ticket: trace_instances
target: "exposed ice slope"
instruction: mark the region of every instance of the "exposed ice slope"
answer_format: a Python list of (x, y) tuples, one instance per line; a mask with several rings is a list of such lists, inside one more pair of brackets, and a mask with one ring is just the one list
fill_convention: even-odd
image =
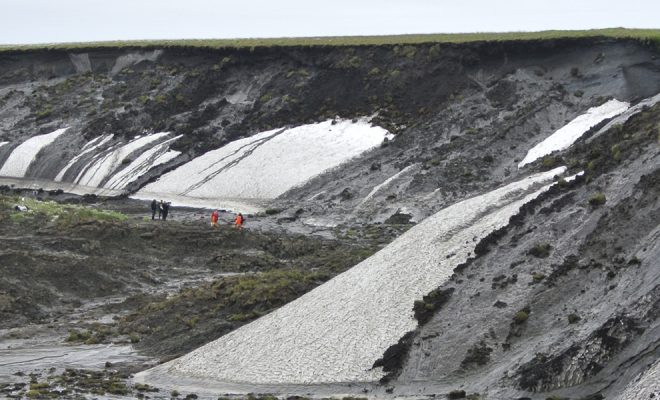
[(149, 144), (154, 142), (169, 134), (169, 132), (161, 132), (137, 138), (120, 147), (103, 157), (94, 161), (76, 181), (77, 184), (88, 186), (100, 187), (103, 181), (115, 171), (130, 154)]
[(112, 139), (114, 135), (110, 134), (111, 135), (100, 136), (94, 139), (88, 143), (81, 149), (81, 153), (72, 158), (62, 170), (57, 175), (54, 180), (57, 181), (61, 181), (63, 178), (65, 173), (80, 159), (87, 154), (88, 154), (100, 147)]
[(403, 169), (394, 175), (390, 177), (380, 184), (374, 187), (370, 193), (358, 204), (357, 209), (363, 205), (374, 197), (374, 195), (384, 188), (388, 187), (391, 183), (414, 168), (418, 166), (418, 164), (413, 164)]
[(0, 176), (13, 177), (24, 177), (30, 165), (41, 149), (50, 144), (65, 132), (69, 128), (63, 128), (48, 134), (35, 136), (28, 139), (13, 150), (0, 170)]
[(563, 150), (569, 147), (578, 139), (591, 128), (606, 119), (611, 118), (624, 112), (630, 107), (629, 103), (623, 102), (613, 99), (600, 106), (591, 108), (584, 114), (577, 117), (566, 125), (532, 148), (518, 165), (519, 168), (555, 151)]
[(177, 377), (228, 382), (246, 382), (254, 384), (289, 383), (293, 384), (374, 381), (382, 376), (380, 369), (373, 370), (372, 365), (387, 349), (418, 324), (411, 313), (413, 303), (448, 279), (456, 265), (465, 261), (478, 241), (492, 231), (505, 225), (521, 206), (547, 189), (553, 176), (564, 171), (564, 167), (532, 176), (480, 196), (457, 203), (437, 213), (411, 229), (382, 250), (356, 266), (285, 306), (178, 359), (139, 374), (135, 379), (147, 382), (173, 382)]
[(181, 154), (179, 151), (169, 151), (169, 145), (173, 142), (183, 136), (180, 135), (165, 141), (144, 152), (139, 156), (125, 168), (115, 174), (104, 184), (104, 188), (115, 189), (124, 189), (130, 183), (154, 167), (171, 160)]
[(660, 360), (657, 360), (647, 371), (636, 378), (636, 380), (630, 383), (620, 398), (622, 400), (632, 400), (660, 398)]
[(10, 142), (4, 141), (2, 142), (0, 142), (0, 147), (1, 147), (9, 143)]
[(248, 138), (237, 140), (219, 149), (208, 152), (163, 176), (157, 181), (146, 186), (138, 193), (136, 197), (152, 197), (151, 194), (172, 194), (200, 198), (245, 198), (268, 199), (275, 198), (293, 187), (301, 184), (315, 176), (381, 144), (389, 134), (385, 129), (371, 125), (365, 118), (356, 122), (344, 120), (334, 123), (330, 121), (263, 132)]
[(640, 112), (646, 107), (651, 107), (660, 102), (660, 93), (652, 97), (644, 99), (624, 112), (614, 118), (604, 126), (600, 128), (598, 132), (589, 138), (587, 142), (590, 142), (616, 125), (624, 124), (627, 120), (636, 114)]

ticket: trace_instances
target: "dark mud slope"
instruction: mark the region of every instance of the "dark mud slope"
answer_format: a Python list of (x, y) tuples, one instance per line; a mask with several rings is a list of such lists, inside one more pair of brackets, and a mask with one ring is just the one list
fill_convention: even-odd
[[(572, 119), (609, 98), (635, 102), (660, 92), (660, 61), (655, 50), (637, 41), (590, 38), (515, 42), (381, 46), (230, 49), (220, 50), (188, 48), (53, 50), (0, 54), (0, 141), (16, 141), (68, 125), (79, 140), (56, 141), (53, 154), (40, 154), (27, 176), (49, 179), (89, 140), (103, 134), (115, 134), (114, 140), (144, 132), (170, 131), (183, 136), (171, 145), (183, 154), (166, 164), (154, 168), (131, 185), (132, 191), (175, 166), (232, 140), (271, 128), (341, 117), (375, 116), (373, 121), (396, 134), (396, 138), (388, 144), (281, 197), (284, 206), (293, 203), (294, 211), (315, 194), (314, 213), (322, 214), (339, 209), (355, 209), (373, 188), (407, 167), (411, 167), (392, 184), (382, 188), (368, 203), (358, 208), (357, 217), (382, 222), (404, 207), (418, 220), (439, 208), (497, 185), (519, 173), (516, 166), (528, 149)], [(0, 149), (0, 162), (7, 157), (10, 145)]]
[(584, 140), (564, 155), (563, 162), (585, 171), (585, 175), (574, 182), (562, 183), (511, 220), (510, 225), (478, 246), (477, 257), (456, 270), (452, 280), (439, 289), (454, 292), (427, 322), (414, 333), (409, 350), (399, 353), (400, 365), (393, 373), (396, 390), (402, 393), (420, 389), (415, 382), (424, 381), (428, 391), (460, 389), (498, 398), (616, 398), (637, 375), (646, 371), (660, 356), (660, 107), (656, 106), (592, 140)]

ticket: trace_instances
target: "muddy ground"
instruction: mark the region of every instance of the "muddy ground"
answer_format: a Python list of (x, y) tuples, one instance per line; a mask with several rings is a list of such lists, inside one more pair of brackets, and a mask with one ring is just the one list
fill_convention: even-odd
[[(236, 229), (227, 223), (213, 229), (208, 222), (207, 211), (175, 208), (169, 221), (151, 220), (144, 203), (123, 199), (84, 204), (88, 199), (67, 198), (67, 203), (84, 203), (69, 206), (63, 204), (25, 213), (13, 209), (14, 204), (32, 204), (31, 192), (6, 192), (0, 199), (0, 351), (4, 351), (0, 374), (0, 381), (12, 384), (1, 389), (5, 395), (27, 393), (29, 386), (14, 385), (47, 379), (51, 388), (69, 380), (69, 394), (76, 390), (98, 393), (121, 393), (121, 377), (159, 362), (183, 354), (271, 311), (303, 294), (372, 254), (411, 225), (380, 225), (351, 229), (348, 236), (341, 227), (328, 232), (334, 239), (267, 231), (260, 221), (264, 217), (250, 216), (244, 230)], [(114, 388), (88, 384), (96, 373), (63, 370), (68, 361), (35, 363), (34, 359), (48, 354), (63, 358), (69, 352), (93, 359), (82, 364), (71, 362), (73, 366), (104, 368), (104, 380), (117, 381)], [(108, 216), (96, 214), (99, 209), (115, 210)], [(47, 202), (50, 195), (44, 192), (36, 195)], [(39, 378), (29, 377), (34, 372), (45, 374)], [(228, 222), (231, 216), (223, 213), (221, 219)], [(48, 380), (45, 375), (59, 376)]]

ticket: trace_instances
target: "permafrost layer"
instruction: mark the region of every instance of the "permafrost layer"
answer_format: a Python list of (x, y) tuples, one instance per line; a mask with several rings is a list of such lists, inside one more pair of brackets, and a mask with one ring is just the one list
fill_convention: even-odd
[(157, 181), (146, 186), (136, 194), (136, 198), (168, 198), (168, 194), (201, 199), (228, 198), (271, 199), (280, 195), (293, 187), (304, 183), (313, 177), (381, 144), (389, 134), (385, 129), (371, 125), (365, 118), (354, 122), (345, 120), (337, 122), (328, 121), (291, 128), (285, 128), (263, 132), (253, 136), (235, 141), (219, 149), (208, 152), (163, 176)]
[(68, 128), (63, 128), (48, 134), (35, 136), (28, 139), (15, 148), (5, 162), (0, 170), (0, 176), (12, 177), (16, 177), (20, 178), (24, 177), (30, 165), (36, 157), (39, 152), (45, 147), (50, 144), (65, 132)]
[(112, 139), (115, 136), (111, 134), (109, 135), (99, 136), (86, 144), (81, 150), (81, 152), (69, 161), (65, 167), (58, 173), (54, 180), (57, 181), (62, 181), (65, 174), (76, 162), (86, 155), (92, 152), (101, 147)]
[(110, 189), (120, 189), (125, 187), (132, 181), (145, 173), (154, 166), (159, 165), (171, 160), (181, 154), (179, 151), (173, 151), (169, 150), (169, 145), (183, 135), (180, 135), (159, 144), (141, 154), (126, 167), (115, 174), (104, 184), (104, 187)]
[(600, 128), (598, 132), (588, 139), (588, 141), (594, 140), (597, 137), (606, 132), (612, 128), (616, 125), (622, 125), (629, 119), (633, 116), (640, 112), (647, 107), (651, 107), (660, 102), (660, 93), (652, 97), (643, 100), (628, 109), (624, 112), (614, 118), (601, 128)]
[(358, 208), (365, 204), (367, 202), (371, 200), (378, 192), (384, 188), (388, 187), (391, 183), (403, 175), (404, 175), (418, 166), (418, 164), (413, 164), (403, 169), (397, 173), (376, 186), (371, 190), (365, 198), (361, 201), (357, 207)]
[(372, 369), (374, 362), (405, 333), (415, 328), (417, 324), (412, 312), (413, 303), (448, 279), (454, 268), (468, 258), (477, 242), (487, 234), (505, 225), (521, 206), (535, 198), (549, 187), (554, 176), (565, 171), (564, 167), (537, 174), (480, 196), (460, 202), (442, 210), (413, 228), (379, 252), (341, 275), (268, 315), (178, 359), (138, 374), (137, 381), (170, 383), (178, 378), (259, 384), (302, 384), (376, 381), (383, 375), (381, 369)]
[[(52, 181), (35, 178), (24, 181), (11, 179), (15, 178), (24, 178), (31, 164), (37, 162), (38, 154), (54, 142), (67, 129), (61, 129), (49, 134), (32, 137), (19, 145), (11, 152), (0, 171), (4, 184), (10, 184), (20, 187), (36, 187), (52, 189), (61, 189), (78, 194), (88, 194), (119, 195), (132, 182), (155, 166), (168, 162), (181, 153), (169, 150), (169, 145), (182, 136), (178, 136), (162, 141), (170, 134), (166, 132), (136, 137), (128, 143), (113, 143), (114, 135), (110, 134), (97, 137), (86, 143), (80, 150), (78, 154), (69, 160)], [(82, 167), (75, 177), (67, 177), (67, 173), (75, 166)]]
[(624, 112), (629, 108), (630, 104), (613, 99), (597, 107), (590, 108), (585, 114), (579, 116), (528, 151), (524, 159), (518, 165), (519, 168), (555, 151), (563, 150), (569, 147), (578, 139), (592, 127), (605, 120), (616, 116)]
[(89, 167), (80, 178), (75, 183), (87, 186), (100, 187), (105, 179), (109, 177), (124, 161), (130, 155), (134, 152), (156, 141), (169, 134), (168, 132), (162, 132), (134, 139), (130, 142), (112, 151)]

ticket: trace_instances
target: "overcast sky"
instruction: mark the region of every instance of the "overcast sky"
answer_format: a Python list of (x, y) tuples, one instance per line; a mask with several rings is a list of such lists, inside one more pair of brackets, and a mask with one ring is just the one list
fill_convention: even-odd
[(285, 37), (400, 34), (505, 31), (531, 31), (553, 29), (585, 29), (611, 27), (644, 28), (660, 28), (660, 0), (368, 0), (142, 0), (0, 0), (0, 43), (5, 44), (145, 39)]

